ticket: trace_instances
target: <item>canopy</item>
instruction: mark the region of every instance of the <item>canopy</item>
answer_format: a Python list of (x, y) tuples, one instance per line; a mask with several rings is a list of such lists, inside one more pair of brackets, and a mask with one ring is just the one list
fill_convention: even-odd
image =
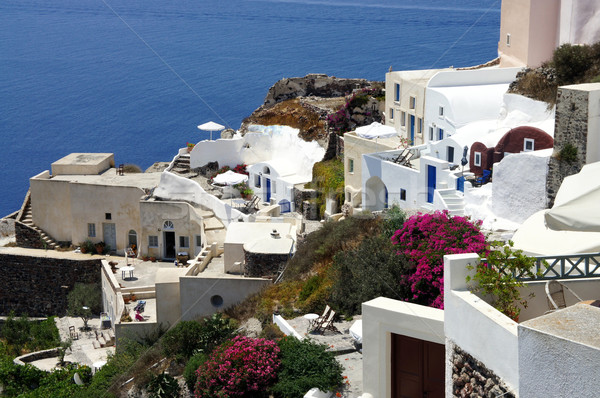
[(199, 125), (196, 127), (200, 130), (210, 131), (211, 133), (210, 138), (212, 141), (212, 132), (215, 131), (219, 131), (224, 129), (225, 127), (217, 123), (210, 121), (209, 122)]
[(371, 125), (359, 127), (355, 130), (357, 135), (363, 138), (371, 139), (378, 138), (388, 138), (393, 137), (398, 135), (398, 134), (394, 127), (382, 125), (381, 123), (377, 122), (373, 122)]
[(564, 179), (557, 194), (553, 208), (547, 211), (545, 217), (546, 224), (550, 229), (560, 230), (600, 232), (600, 161), (596, 163), (585, 165), (579, 173), (574, 175), (569, 176)]
[(225, 185), (235, 185), (244, 182), (248, 181), (248, 176), (243, 174), (236, 173), (230, 170), (226, 172), (218, 175), (213, 178), (213, 183)]

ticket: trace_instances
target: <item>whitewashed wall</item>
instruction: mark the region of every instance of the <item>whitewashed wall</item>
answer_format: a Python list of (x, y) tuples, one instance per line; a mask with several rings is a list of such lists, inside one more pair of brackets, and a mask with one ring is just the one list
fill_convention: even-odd
[(248, 216), (233, 208), (228, 204), (220, 200), (213, 195), (209, 194), (198, 184), (194, 181), (183, 177), (178, 176), (172, 173), (166, 171), (162, 173), (159, 185), (154, 191), (154, 195), (160, 198), (174, 200), (181, 200), (199, 204), (213, 211), (216, 217), (220, 219), (225, 226), (239, 219), (248, 220)]
[(473, 294), (468, 289), (466, 279), (467, 274), (473, 274), (465, 267), (469, 264), (475, 266), (479, 261), (479, 256), (475, 254), (444, 255), (444, 300), (445, 332), (446, 338), (483, 363), (506, 383), (512, 390), (518, 390), (519, 378), (518, 343), (517, 328), (518, 324), (507, 317)]

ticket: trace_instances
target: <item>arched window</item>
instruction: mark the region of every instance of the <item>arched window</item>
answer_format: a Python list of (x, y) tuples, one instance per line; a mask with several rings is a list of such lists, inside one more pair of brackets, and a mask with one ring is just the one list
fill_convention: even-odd
[(167, 221), (164, 222), (163, 227), (164, 230), (172, 230), (174, 229), (174, 225), (172, 221), (167, 220)]
[(131, 248), (135, 247), (136, 249), (137, 247), (137, 234), (135, 230), (130, 230), (128, 234), (128, 242), (129, 242), (128, 246)]
[(263, 174), (270, 174), (270, 170), (268, 166), (265, 166), (263, 169)]

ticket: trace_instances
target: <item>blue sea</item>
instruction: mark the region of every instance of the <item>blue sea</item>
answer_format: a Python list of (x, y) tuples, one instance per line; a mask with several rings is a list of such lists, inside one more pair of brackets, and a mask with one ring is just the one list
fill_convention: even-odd
[(197, 125), (211, 120), (237, 129), (243, 119), (262, 103), (269, 87), (281, 78), (323, 73), (340, 77), (384, 80), (387, 69), (402, 70), (475, 65), (497, 57), (501, 0), (166, 0), (1, 0), (0, 5), (0, 187), (0, 217), (18, 209), (28, 188), (30, 177), (49, 168), (52, 162), (72, 152), (113, 152), (117, 163), (134, 163), (145, 169), (156, 161), (169, 161), (180, 147), (208, 136), (196, 129)]

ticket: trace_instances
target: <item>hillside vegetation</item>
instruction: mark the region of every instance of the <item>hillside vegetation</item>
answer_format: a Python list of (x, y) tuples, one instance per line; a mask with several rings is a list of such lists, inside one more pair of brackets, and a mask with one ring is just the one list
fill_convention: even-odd
[(510, 85), (509, 92), (523, 95), (533, 99), (546, 102), (551, 106), (556, 104), (558, 87), (564, 85), (600, 82), (600, 42), (590, 45), (580, 45), (564, 44), (556, 49), (551, 60), (547, 61), (535, 69), (527, 68), (517, 74), (517, 79)]

